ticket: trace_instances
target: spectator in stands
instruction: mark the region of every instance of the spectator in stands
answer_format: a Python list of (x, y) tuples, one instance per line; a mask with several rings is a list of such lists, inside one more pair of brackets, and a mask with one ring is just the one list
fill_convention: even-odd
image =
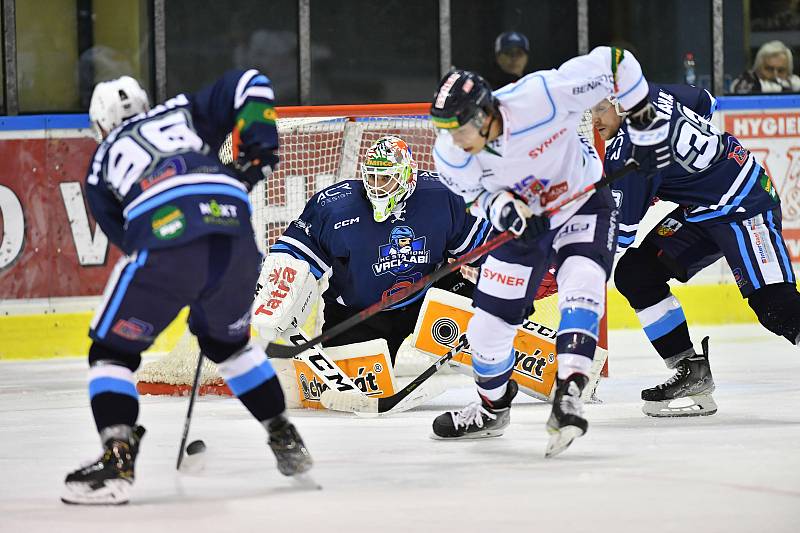
[(775, 40), (763, 44), (758, 51), (752, 69), (745, 72), (732, 82), (730, 92), (737, 94), (774, 93), (787, 92), (800, 92), (800, 78), (793, 73), (793, 61), (792, 52), (782, 41)]
[(495, 39), (495, 63), (487, 78), (493, 89), (497, 89), (508, 84), (516, 81), (529, 71), (525, 69), (528, 63), (530, 49), (528, 37), (519, 32), (512, 31), (502, 33)]

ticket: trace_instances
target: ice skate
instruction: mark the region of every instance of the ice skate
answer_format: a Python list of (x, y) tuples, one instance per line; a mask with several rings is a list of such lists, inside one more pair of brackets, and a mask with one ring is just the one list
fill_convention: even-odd
[(714, 414), (717, 410), (717, 406), (711, 394), (715, 388), (708, 358), (708, 336), (701, 341), (703, 353), (684, 358), (676, 365), (676, 373), (664, 383), (642, 391), (641, 396), (645, 403), (642, 410), (646, 415), (656, 417), (674, 417), (705, 416)]
[(282, 474), (293, 478), (301, 485), (313, 488), (320, 488), (306, 473), (312, 468), (313, 461), (303, 441), (294, 425), (284, 415), (279, 415), (271, 420), (268, 425), (268, 431), (269, 435), (268, 444), (275, 455), (278, 469)]
[(503, 397), (497, 400), (490, 402), (484, 399), (480, 402), (474, 402), (457, 411), (450, 411), (438, 416), (433, 423), (433, 433), (432, 438), (446, 440), (471, 439), (501, 436), (510, 422), (510, 405), (518, 390), (518, 384), (513, 380), (509, 380), (506, 391)]
[(574, 439), (585, 434), (589, 424), (583, 416), (583, 404), (581, 395), (589, 380), (587, 375), (574, 373), (565, 380), (558, 380), (558, 385), (553, 402), (552, 411), (547, 423), (547, 431), (551, 434), (546, 450), (545, 457), (552, 457), (560, 453), (570, 446)]
[(145, 432), (144, 426), (136, 426), (132, 428), (126, 426), (118, 426), (132, 432), (130, 438), (110, 438), (105, 442), (103, 455), (96, 461), (68, 474), (65, 480), (65, 489), (61, 498), (64, 503), (73, 504), (96, 505), (116, 505), (128, 503), (129, 499), (129, 491), (134, 481), (134, 466), (140, 442)]

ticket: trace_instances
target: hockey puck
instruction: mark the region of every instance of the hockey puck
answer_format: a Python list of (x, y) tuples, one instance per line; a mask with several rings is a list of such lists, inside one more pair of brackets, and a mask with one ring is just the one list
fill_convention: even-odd
[(186, 453), (182, 463), (181, 469), (182, 471), (191, 473), (198, 472), (204, 469), (205, 465), (206, 453), (205, 455), (206, 448), (205, 443), (201, 440), (197, 440), (192, 442), (187, 446), (185, 451)]
[(203, 453), (206, 449), (205, 443), (201, 440), (195, 440), (188, 445), (186, 449), (187, 455), (194, 455)]

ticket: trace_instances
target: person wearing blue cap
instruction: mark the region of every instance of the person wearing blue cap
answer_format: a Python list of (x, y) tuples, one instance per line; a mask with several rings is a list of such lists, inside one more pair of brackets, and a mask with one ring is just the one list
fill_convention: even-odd
[(487, 78), (494, 90), (520, 79), (525, 74), (529, 56), (530, 47), (528, 38), (522, 33), (515, 31), (508, 31), (500, 34), (495, 40), (494, 48), (496, 62), (492, 71)]

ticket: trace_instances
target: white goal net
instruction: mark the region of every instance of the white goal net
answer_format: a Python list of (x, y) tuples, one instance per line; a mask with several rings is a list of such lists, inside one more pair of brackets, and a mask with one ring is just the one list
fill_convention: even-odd
[[(339, 181), (359, 178), (358, 163), (370, 145), (380, 137), (387, 134), (398, 135), (408, 143), (421, 170), (434, 170), (431, 150), (436, 135), (427, 117), (428, 104), (403, 104), (396, 106), (332, 106), (278, 109), (280, 116), (292, 115), (278, 120), (281, 162), (278, 169), (269, 179), (255, 187), (250, 195), (254, 210), (253, 224), (264, 253), (300, 213), (312, 195)], [(187, 332), (170, 353), (157, 360), (146, 362), (137, 374), (139, 392), (143, 394), (187, 395), (193, 382), (199, 351), (196, 340)], [(398, 354), (396, 375), (417, 375), (431, 361), (405, 345)], [(206, 361), (202, 370), (200, 394), (229, 394), (213, 363)], [(537, 301), (533, 320), (556, 329), (559, 319), (556, 296)], [(319, 308), (304, 328), (310, 336), (317, 334), (321, 325)], [(595, 136), (588, 112), (579, 129), (581, 134), (594, 142)]]

